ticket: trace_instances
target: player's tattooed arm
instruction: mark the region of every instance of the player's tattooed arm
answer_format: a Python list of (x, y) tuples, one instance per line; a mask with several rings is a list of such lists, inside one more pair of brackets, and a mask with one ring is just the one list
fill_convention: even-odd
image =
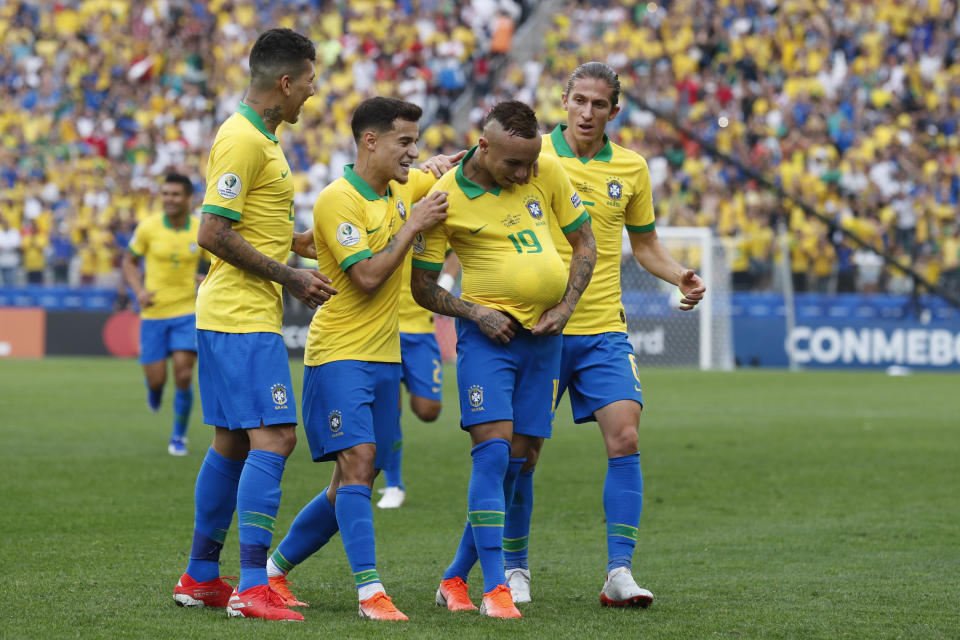
[(531, 331), (537, 335), (560, 335), (576, 307), (591, 279), (596, 260), (596, 242), (590, 223), (585, 223), (565, 236), (570, 243), (573, 250), (571, 259), (567, 286), (561, 301), (553, 307), (545, 311)]
[(198, 233), (198, 244), (205, 249), (231, 265), (282, 285), (293, 295), (312, 309), (322, 304), (332, 295), (337, 293), (336, 289), (329, 287), (330, 279), (315, 270), (293, 268), (272, 259), (257, 250), (231, 227), (233, 222), (228, 218), (214, 214), (204, 213)]
[(439, 272), (421, 269), (414, 265), (411, 276), (411, 292), (417, 303), (426, 308), (440, 314), (474, 321), (484, 334), (492, 340), (505, 344), (514, 337), (517, 326), (516, 321), (508, 315), (485, 306), (469, 302), (451, 294), (437, 284)]

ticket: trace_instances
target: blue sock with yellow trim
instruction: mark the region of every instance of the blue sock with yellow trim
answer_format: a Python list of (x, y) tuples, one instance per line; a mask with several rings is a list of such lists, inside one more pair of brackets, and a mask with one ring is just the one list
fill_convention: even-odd
[(272, 541), (281, 495), (280, 486), (286, 458), (276, 453), (263, 450), (250, 450), (239, 481), (237, 497), (241, 568), (240, 582), (237, 589), (243, 591), (256, 586), (268, 583), (266, 568), (267, 553)]
[(402, 459), (403, 445), (402, 430), (399, 421), (400, 419), (398, 415), (397, 438), (394, 442), (392, 447), (386, 458), (383, 469), (385, 478), (386, 486), (391, 487), (398, 487), (405, 490), (402, 477)]
[(172, 436), (182, 438), (185, 436), (188, 428), (189, 417), (192, 409), (194, 396), (192, 387), (183, 390), (176, 388), (173, 406), (174, 408), (174, 416)]
[(270, 557), (276, 566), (285, 574), (323, 547), (339, 529), (335, 508), (330, 502), (327, 496), (327, 487), (300, 511), (295, 518), (288, 532)]
[(603, 503), (607, 524), (608, 572), (618, 567), (630, 567), (638, 535), (638, 529), (642, 508), (642, 495), (643, 487), (639, 453), (608, 459), (608, 470), (605, 481), (603, 495)]
[(369, 596), (363, 597), (364, 593), (374, 589), (378, 590), (382, 589), (381, 581), (376, 570), (376, 561), (375, 540), (370, 488), (364, 485), (344, 485), (337, 490), (335, 509), (344, 548), (362, 600)]
[(485, 594), (505, 582), (502, 546), (503, 542), (504, 506), (504, 480), (509, 463), (510, 444), (506, 439), (495, 438), (476, 445), (471, 451), (473, 462), (468, 495), (468, 517), (472, 530), (478, 557), (483, 574)]
[(205, 582), (219, 577), (219, 556), (237, 504), (237, 492), (238, 484), (244, 464), (242, 460), (230, 460), (220, 455), (212, 447), (209, 448), (199, 471), (195, 488), (195, 521), (193, 542), (186, 573), (197, 582)]
[(533, 504), (533, 469), (525, 472), (520, 472), (516, 480), (511, 503), (507, 510), (507, 514), (504, 532), (504, 560), (506, 569), (522, 568), (527, 570), (528, 566), (527, 558), (530, 526)]
[(459, 577), (466, 582), (472, 567), (476, 564), (478, 557), (477, 551), (470, 520), (468, 519), (463, 530), (454, 559), (445, 572), (443, 576), (444, 580), (455, 577)]

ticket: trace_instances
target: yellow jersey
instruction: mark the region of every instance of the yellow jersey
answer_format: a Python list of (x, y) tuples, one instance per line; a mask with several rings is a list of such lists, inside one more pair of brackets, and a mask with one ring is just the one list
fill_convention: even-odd
[(543, 313), (561, 300), (566, 289), (569, 272), (558, 252), (551, 234), (552, 225), (569, 234), (590, 218), (558, 160), (549, 154), (539, 155), (539, 173), (527, 185), (513, 185), (509, 188), (498, 187), (487, 191), (464, 176), (463, 167), (477, 150), (474, 146), (462, 160), (459, 166), (439, 179), (432, 191), (448, 191), (448, 218), (422, 234), (423, 242), (414, 243), (412, 264), (417, 268), (440, 271), (448, 244), (459, 257), (463, 268), (462, 299), (499, 310), (512, 316), (525, 328), (532, 328)]
[[(220, 126), (211, 150), (207, 167), (207, 187), (201, 211), (222, 216), (234, 221), (232, 228), (259, 252), (281, 263), (286, 261), (290, 252), (294, 227), (294, 184), (288, 163), (275, 135), (267, 131), (262, 119), (250, 106), (241, 103), (236, 112)], [(280, 284), (258, 276), (214, 256), (209, 273), (199, 289), (196, 306), (197, 328), (230, 333), (271, 332), (281, 334), (283, 309)]]
[(432, 174), (413, 169), (406, 184), (390, 181), (386, 195), (381, 196), (347, 165), (343, 176), (322, 190), (314, 206), (314, 232), (319, 270), (331, 278), (333, 287), (339, 292), (318, 309), (309, 327), (304, 360), (307, 366), (317, 366), (338, 360), (357, 360), (375, 362), (401, 362), (397, 310), (403, 269), (399, 268), (371, 295), (366, 294), (353, 283), (346, 271), (353, 265), (384, 249), (405, 222), (413, 204), (425, 196), (435, 180)]
[[(597, 261), (591, 280), (564, 330), (565, 335), (591, 335), (608, 332), (626, 332), (627, 328), (623, 306), (620, 275), (623, 228), (635, 233), (649, 232), (655, 228), (651, 183), (647, 163), (641, 155), (608, 141), (599, 152), (591, 159), (576, 157), (563, 135), (564, 125), (558, 125), (544, 140), (543, 153), (557, 157), (583, 201), (590, 216), (597, 247)], [(565, 264), (569, 264), (572, 254), (571, 246), (564, 240), (562, 228), (551, 226), (554, 241)]]
[(154, 293), (152, 305), (141, 310), (140, 314), (143, 319), (165, 319), (194, 313), (197, 286), (196, 279), (198, 264), (201, 260), (209, 261), (209, 255), (196, 243), (200, 220), (196, 216), (188, 215), (183, 229), (175, 229), (164, 214), (156, 214), (148, 217), (138, 224), (128, 245), (130, 253), (144, 261), (144, 288)]
[(399, 300), (399, 329), (400, 333), (421, 334), (434, 334), (434, 327), (433, 312), (420, 306), (413, 298), (411, 290), (412, 252), (408, 252), (402, 266)]

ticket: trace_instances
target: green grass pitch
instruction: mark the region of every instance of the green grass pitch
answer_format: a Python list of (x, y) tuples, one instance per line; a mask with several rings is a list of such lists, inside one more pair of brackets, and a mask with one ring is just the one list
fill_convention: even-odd
[[(531, 548), (534, 602), (523, 607), (523, 620), (499, 621), (439, 609), (432, 599), (442, 572), (452, 556), (464, 521), (469, 459), (469, 438), (458, 429), (452, 368), (447, 370), (446, 406), (439, 422), (429, 425), (406, 418), (405, 476), (409, 501), (400, 511), (375, 511), (379, 572), (398, 606), (412, 618), (408, 623), (377, 623), (358, 619), (355, 590), (339, 537), (291, 574), (295, 593), (311, 603), (304, 625), (228, 619), (222, 610), (182, 610), (171, 601), (172, 588), (184, 568), (191, 540), (194, 478), (210, 437), (195, 406), (188, 458), (172, 458), (165, 453), (172, 399), (169, 385), (160, 415), (147, 412), (139, 365), (127, 360), (53, 358), (39, 361), (0, 361), (0, 466), (3, 470), (0, 633), (3, 638), (605, 638), (956, 638), (960, 636), (960, 382), (956, 375), (885, 376), (878, 373), (836, 373), (647, 371), (643, 377), (646, 404), (640, 434), (646, 498), (633, 572), (657, 597), (649, 610), (610, 610), (598, 605), (606, 558), (601, 494), (606, 458), (595, 425), (573, 426), (565, 400), (537, 473)], [(303, 437), (286, 470), (276, 543), (299, 508), (327, 484), (332, 466), (311, 463)], [(235, 523), (223, 553), (223, 573), (239, 573)], [(470, 578), (477, 601), (481, 582), (477, 567)], [(298, 394), (302, 367), (292, 362)]]

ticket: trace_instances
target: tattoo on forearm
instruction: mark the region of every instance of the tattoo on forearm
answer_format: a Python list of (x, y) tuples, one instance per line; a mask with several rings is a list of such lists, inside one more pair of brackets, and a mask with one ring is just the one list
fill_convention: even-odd
[(261, 253), (254, 248), (224, 220), (223, 222), (216, 222), (212, 252), (230, 264), (275, 282), (286, 284), (283, 279), (286, 267), (278, 262)]
[(568, 283), (563, 298), (571, 309), (575, 308), (591, 279), (596, 260), (596, 244), (594, 235), (588, 229), (584, 229), (584, 224), (577, 230), (582, 246), (580, 251), (574, 254), (571, 259)]
[(437, 284), (437, 273), (415, 269), (411, 289), (414, 299), (422, 306), (435, 312), (444, 315), (461, 318), (471, 318), (473, 313), (477, 306), (451, 294)]

